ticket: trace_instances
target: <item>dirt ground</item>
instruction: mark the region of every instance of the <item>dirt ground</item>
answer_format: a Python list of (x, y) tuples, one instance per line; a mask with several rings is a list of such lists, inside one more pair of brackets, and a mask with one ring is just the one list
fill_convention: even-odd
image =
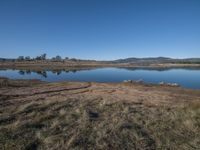
[(200, 91), (196, 90), (184, 89), (180, 87), (175, 87), (156, 85), (129, 83), (102, 83), (70, 82), (45, 83), (35, 80), (10, 80), (1, 78), (0, 83), (0, 149), (33, 149), (61, 149), (65, 150), (72, 149), (101, 149), (105, 150), (112, 149), (116, 150), (127, 149), (146, 150), (159, 149), (180, 149), (185, 150), (200, 149)]

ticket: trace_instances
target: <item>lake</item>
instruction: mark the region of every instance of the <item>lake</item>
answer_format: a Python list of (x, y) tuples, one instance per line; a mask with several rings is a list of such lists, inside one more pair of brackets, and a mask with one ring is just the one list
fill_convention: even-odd
[(177, 83), (186, 88), (200, 89), (200, 69), (180, 69), (156, 70), (150, 69), (152, 70), (144, 69), (139, 69), (111, 68), (101, 68), (99, 69), (86, 70), (82, 70), (76, 71), (78, 70), (68, 71), (41, 71), (35, 72), (19, 70), (0, 70), (0, 76), (7, 77), (13, 79), (39, 79), (45, 81), (51, 82), (62, 81), (86, 81), (91, 82), (89, 81), (98, 82), (121, 82), (125, 80), (138, 80), (142, 79), (144, 82), (151, 83), (158, 83), (162, 81), (170, 83)]

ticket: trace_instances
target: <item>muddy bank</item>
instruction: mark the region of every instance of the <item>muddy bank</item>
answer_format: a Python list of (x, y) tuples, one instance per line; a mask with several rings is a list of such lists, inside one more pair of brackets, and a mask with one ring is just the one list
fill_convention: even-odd
[(199, 90), (184, 89), (180, 87), (171, 87), (163, 85), (158, 85), (135, 83), (102, 83), (70, 82), (44, 83), (38, 82), (35, 84), (29, 84), (30, 80), (24, 80), (22, 85), (21, 81), (13, 80), (9, 80), (10, 83), (15, 82), (18, 86), (9, 85), (9, 86), (0, 86), (0, 146), (4, 149), (95, 149), (186, 149), (200, 149), (200, 94)]

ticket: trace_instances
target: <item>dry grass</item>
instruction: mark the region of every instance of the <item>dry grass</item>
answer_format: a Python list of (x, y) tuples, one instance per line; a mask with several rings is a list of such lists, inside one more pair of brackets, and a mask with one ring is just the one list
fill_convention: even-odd
[[(78, 149), (143, 149), (149, 150), (154, 149), (200, 149), (200, 95), (198, 91), (183, 90), (179, 88), (160, 87), (154, 86), (150, 87), (139, 85), (135, 85), (84, 83), (58, 83), (54, 84), (45, 84), (34, 87), (26, 87), (25, 92), (36, 90), (46, 91), (46, 93), (36, 93), (30, 96), (23, 96), (24, 88), (20, 87), (10, 89), (2, 88), (0, 93), (1, 97), (13, 93), (12, 90), (17, 91), (17, 96), (13, 94), (12, 97), (8, 97), (0, 100), (5, 105), (0, 105), (0, 147), (3, 149)], [(59, 91), (58, 89), (64, 87), (67, 89)]]
[(44, 82), (41, 81), (36, 79), (30, 80), (12, 80), (4, 77), (0, 77), (0, 88), (9, 87), (20, 87), (33, 86)]

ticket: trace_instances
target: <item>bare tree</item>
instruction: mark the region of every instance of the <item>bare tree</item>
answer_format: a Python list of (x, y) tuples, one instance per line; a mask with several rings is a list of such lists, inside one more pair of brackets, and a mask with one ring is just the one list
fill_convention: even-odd
[(35, 59), (38, 60), (46, 60), (46, 58), (47, 54), (45, 52), (44, 54), (40, 54), (42, 55), (36, 57)]
[(46, 60), (46, 58), (47, 54), (45, 53), (41, 55), (41, 60)]

